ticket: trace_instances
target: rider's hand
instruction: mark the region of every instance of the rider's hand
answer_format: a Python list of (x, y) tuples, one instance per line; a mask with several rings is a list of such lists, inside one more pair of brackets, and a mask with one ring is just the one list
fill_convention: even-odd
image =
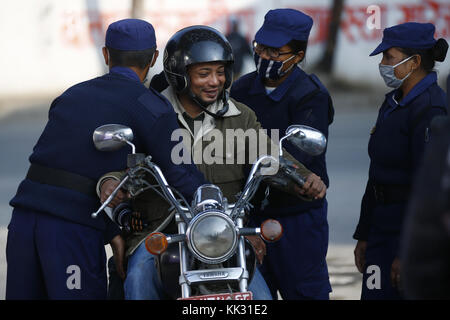
[[(100, 199), (102, 203), (106, 201), (106, 200), (112, 193), (120, 182), (114, 179), (106, 179), (102, 184), (100, 190)], [(113, 208), (115, 207), (120, 203), (129, 198), (127, 194), (121, 190), (119, 190), (114, 198), (108, 205), (108, 207)]]
[(116, 271), (123, 281), (124, 280), (126, 276), (124, 269), (125, 244), (124, 240), (120, 235), (116, 235), (111, 241), (110, 244), (112, 249), (114, 261), (116, 266)]
[(262, 264), (264, 257), (266, 254), (266, 245), (259, 235), (254, 235), (252, 236), (246, 236), (246, 237), (250, 242), (254, 248), (255, 249), (256, 257), (259, 263)]
[(365, 262), (365, 254), (367, 246), (367, 241), (358, 240), (357, 244), (354, 250), (355, 264), (359, 272), (362, 273), (364, 272)]
[(327, 187), (326, 186), (319, 176), (313, 173), (311, 173), (307, 178), (302, 188), (299, 189), (299, 191), (300, 195), (315, 199), (319, 199), (323, 198), (326, 194)]

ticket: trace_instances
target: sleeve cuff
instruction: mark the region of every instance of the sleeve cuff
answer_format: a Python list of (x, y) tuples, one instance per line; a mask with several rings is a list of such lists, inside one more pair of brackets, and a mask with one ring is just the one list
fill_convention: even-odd
[(359, 226), (357, 226), (356, 230), (353, 235), (353, 239), (358, 240), (367, 241), (368, 237), (368, 230), (362, 230), (363, 228)]
[(120, 181), (120, 179), (115, 176), (110, 175), (106, 175), (99, 179), (96, 186), (96, 192), (99, 198), (101, 197), (101, 187), (104, 182), (106, 182), (106, 180), (113, 179), (117, 181)]

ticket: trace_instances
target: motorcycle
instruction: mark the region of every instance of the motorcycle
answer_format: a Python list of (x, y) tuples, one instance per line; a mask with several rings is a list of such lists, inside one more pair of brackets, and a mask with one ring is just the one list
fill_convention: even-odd
[[(262, 155), (254, 162), (245, 185), (236, 202), (231, 205), (223, 196), (220, 188), (212, 184), (203, 185), (198, 188), (190, 205), (183, 196), (168, 184), (160, 168), (152, 161), (152, 157), (137, 153), (133, 144), (133, 133), (130, 128), (115, 124), (108, 124), (97, 128), (93, 134), (94, 146), (101, 151), (113, 151), (128, 145), (133, 149), (127, 160), (128, 170), (116, 188), (96, 212), (92, 214), (93, 219), (105, 209), (121, 188), (126, 189), (133, 198), (151, 188), (168, 201), (171, 206), (171, 212), (161, 225), (145, 239), (146, 250), (157, 257), (155, 261), (159, 279), (166, 293), (174, 299), (191, 300), (252, 300), (253, 294), (248, 289), (248, 284), (252, 279), (256, 266), (256, 254), (252, 246), (245, 236), (260, 235), (266, 242), (274, 242), (281, 238), (283, 231), (281, 224), (272, 218), (263, 222), (260, 227), (254, 228), (245, 227), (244, 222), (251, 208), (250, 202), (262, 181), (270, 179), (272, 185), (285, 186), (292, 181), (302, 187), (304, 180), (295, 170), (295, 165), (283, 157), (282, 143), (286, 140), (301, 150), (311, 155), (319, 155), (326, 149), (326, 139), (321, 132), (308, 126), (296, 125), (290, 126), (279, 142), (279, 159), (269, 155)], [(179, 233), (168, 235), (161, 232), (174, 219)], [(120, 209), (106, 212), (112, 220), (121, 225)], [(278, 163), (278, 171), (276, 175), (268, 174), (267, 168), (272, 160)], [(149, 176), (156, 178), (157, 186), (148, 181)]]

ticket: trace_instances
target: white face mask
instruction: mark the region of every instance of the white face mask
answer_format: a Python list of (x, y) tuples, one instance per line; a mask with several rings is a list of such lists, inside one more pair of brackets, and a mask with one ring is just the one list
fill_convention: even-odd
[[(143, 81), (142, 82), (143, 85), (147, 88), (149, 88), (150, 87), (151, 79), (150, 71), (151, 67), (149, 67), (148, 71)], [(151, 59), (151, 63), (153, 62), (154, 54), (153, 54)]]
[(397, 88), (399, 88), (405, 80), (409, 77), (413, 70), (410, 71), (403, 79), (399, 79), (395, 76), (395, 72), (394, 71), (396, 67), (407, 61), (413, 57), (412, 55), (393, 66), (387, 65), (379, 64), (379, 70), (380, 74), (388, 87)]

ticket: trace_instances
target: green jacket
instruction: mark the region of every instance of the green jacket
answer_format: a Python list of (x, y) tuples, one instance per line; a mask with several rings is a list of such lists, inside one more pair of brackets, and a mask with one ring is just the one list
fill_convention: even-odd
[[(196, 123), (196, 131), (192, 133), (182, 114), (184, 110), (175, 94), (170, 87), (162, 93), (171, 102), (178, 117), (180, 125), (184, 128), (185, 137), (180, 148), (191, 148), (194, 162), (207, 180), (221, 188), (223, 195), (227, 198), (229, 203), (234, 203), (237, 199), (236, 195), (241, 192), (247, 179), (246, 173), (259, 155), (270, 153), (278, 157), (278, 143), (274, 143), (264, 134), (260, 132), (261, 126), (252, 110), (243, 104), (230, 98), (228, 112), (220, 119), (215, 119), (206, 113), (200, 127), (200, 122)], [(144, 241), (146, 236), (155, 230), (169, 214), (169, 204), (152, 190), (148, 190), (132, 200), (132, 205), (135, 211), (140, 212), (150, 225), (143, 231), (134, 233), (126, 238), (126, 256), (130, 255)], [(312, 173), (285, 151), (283, 156), (299, 166), (298, 172), (304, 177)], [(111, 177), (118, 179), (122, 176), (124, 172), (115, 172), (104, 175), (99, 181), (97, 190), (99, 193), (99, 187), (106, 178)], [(208, 106), (208, 110), (215, 112), (222, 108), (222, 102)], [(173, 223), (165, 232), (177, 233)], [(229, 129), (242, 129), (240, 134), (233, 135), (234, 131)], [(221, 144), (220, 135), (225, 141)], [(255, 137), (259, 143), (253, 143)], [(256, 136), (250, 136), (254, 131)], [(245, 130), (249, 134), (244, 136)]]

